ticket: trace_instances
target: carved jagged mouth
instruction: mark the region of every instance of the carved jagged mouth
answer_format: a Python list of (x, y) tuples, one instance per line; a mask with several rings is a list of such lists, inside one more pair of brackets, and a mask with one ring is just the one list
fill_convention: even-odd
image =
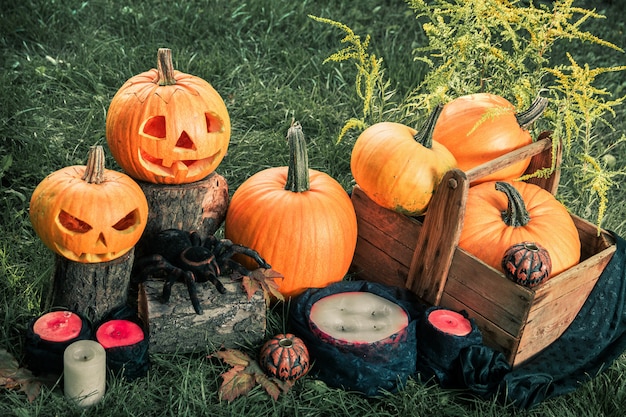
[(59, 254), (68, 259), (81, 263), (97, 263), (104, 262), (118, 258), (123, 255), (131, 249), (129, 248), (121, 251), (115, 252), (97, 253), (77, 253), (68, 249), (59, 247), (56, 243), (55, 248)]
[(163, 159), (157, 158), (140, 149), (139, 152), (139, 158), (143, 167), (150, 172), (161, 177), (178, 178), (182, 179), (206, 172), (211, 166), (220, 153), (219, 151), (209, 157), (195, 160), (172, 160), (166, 161)]

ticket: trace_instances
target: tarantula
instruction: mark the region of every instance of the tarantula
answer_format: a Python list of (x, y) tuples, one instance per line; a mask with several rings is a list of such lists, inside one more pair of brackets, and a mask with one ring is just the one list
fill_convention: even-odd
[(148, 248), (147, 255), (140, 257), (133, 266), (133, 283), (143, 282), (150, 276), (166, 276), (162, 294), (162, 302), (168, 302), (171, 294), (172, 285), (179, 280), (186, 283), (192, 305), (197, 314), (203, 313), (198, 296), (196, 282), (203, 282), (210, 281), (220, 293), (224, 294), (226, 289), (217, 277), (230, 272), (238, 272), (244, 275), (249, 275), (250, 271), (230, 258), (236, 254), (242, 254), (250, 257), (256, 261), (260, 268), (272, 268), (256, 251), (241, 245), (235, 244), (227, 239), (218, 239), (212, 235), (203, 242), (198, 232), (188, 232), (178, 229), (167, 229), (158, 233)]

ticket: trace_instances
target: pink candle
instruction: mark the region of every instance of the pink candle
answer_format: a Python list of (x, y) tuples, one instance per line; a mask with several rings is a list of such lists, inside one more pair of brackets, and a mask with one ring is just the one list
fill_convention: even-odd
[(133, 345), (144, 340), (144, 333), (140, 326), (131, 321), (125, 320), (111, 320), (101, 325), (96, 332), (96, 338), (101, 345), (106, 349), (117, 347)]
[(69, 311), (53, 311), (43, 315), (36, 320), (33, 326), (33, 332), (38, 335), (41, 339), (52, 342), (63, 342), (71, 340), (77, 337), (80, 333), (82, 329), (82, 320), (78, 315)]
[(467, 336), (472, 330), (471, 322), (462, 315), (456, 312), (444, 309), (435, 309), (428, 316), (428, 320), (430, 324), (441, 332), (457, 336)]

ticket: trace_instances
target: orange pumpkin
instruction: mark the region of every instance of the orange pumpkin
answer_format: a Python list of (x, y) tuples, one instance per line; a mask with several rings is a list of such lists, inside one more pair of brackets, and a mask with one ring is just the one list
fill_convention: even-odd
[(502, 263), (502, 256), (510, 246), (520, 242), (531, 241), (545, 248), (551, 256), (552, 268), (550, 276), (554, 276), (579, 263), (581, 245), (577, 229), (567, 210), (552, 194), (538, 186), (522, 182), (489, 182), (470, 187), (468, 193), (464, 223), (459, 242), (460, 247), (494, 268), (503, 272)]
[(131, 178), (125, 174), (104, 168), (104, 151), (100, 145), (90, 149), (89, 158), (86, 166), (72, 166), (63, 168), (49, 175), (35, 188), (30, 201), (30, 219), (34, 229), (45, 245), (58, 254), (70, 260), (83, 263), (93, 263), (109, 261), (120, 257), (132, 249), (142, 235), (146, 225), (148, 214), (147, 200), (138, 184)]
[(259, 354), (260, 364), (267, 374), (278, 379), (286, 381), (294, 381), (305, 375), (309, 371), (310, 363), (309, 352), (303, 340), (290, 333), (281, 334), (276, 335), (263, 344)]
[(408, 215), (420, 215), (424, 213), (441, 179), (448, 170), (456, 167), (456, 161), (452, 153), (441, 144), (432, 140), (432, 134), (441, 110), (440, 105), (431, 114), (423, 129), (419, 133), (414, 129), (399, 123), (383, 122), (372, 125), (362, 132), (355, 143), (351, 155), (351, 171), (356, 182), (368, 197), (381, 206)]
[[(477, 93), (456, 98), (445, 105), (433, 133), (433, 140), (445, 145), (455, 157), (461, 170), (466, 171), (533, 142), (532, 137), (525, 127), (541, 116), (548, 101), (540, 96), (526, 112), (516, 114), (514, 106), (504, 98), (493, 94), (485, 93)], [(474, 182), (477, 183), (491, 181), (512, 180), (520, 177), (526, 171), (531, 159), (524, 159)]]
[[(263, 170), (248, 178), (235, 192), (230, 203), (225, 222), (225, 236), (234, 242), (255, 249), (278, 272), (285, 277), (277, 281), (280, 292), (287, 297), (297, 295), (312, 287), (318, 288), (343, 279), (351, 263), (356, 245), (357, 233), (356, 215), (349, 196), (337, 181), (325, 173), (308, 168), (305, 139), (300, 125), (296, 123), (291, 126), (287, 135), (290, 147), (289, 167), (276, 167)], [(246, 259), (240, 259), (250, 269), (256, 268)]]
[(106, 120), (106, 137), (112, 154), (121, 167), (133, 178), (153, 183), (176, 184), (193, 182), (204, 178), (215, 170), (226, 154), (230, 139), (231, 129), (228, 111), (221, 97), (211, 85), (201, 78), (174, 70), (170, 50), (162, 48), (158, 54), (158, 69), (154, 69), (132, 77), (120, 88), (111, 101)]

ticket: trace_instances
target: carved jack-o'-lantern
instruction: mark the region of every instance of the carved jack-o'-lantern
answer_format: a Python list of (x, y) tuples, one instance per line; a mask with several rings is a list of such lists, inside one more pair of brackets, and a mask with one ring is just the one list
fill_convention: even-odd
[(148, 213), (147, 201), (139, 185), (127, 175), (104, 168), (104, 153), (101, 146), (91, 147), (87, 165), (65, 167), (49, 175), (34, 190), (30, 203), (30, 219), (33, 227), (45, 245), (58, 254), (70, 260), (83, 263), (106, 262), (120, 257), (129, 251), (137, 242), (145, 229)]
[(174, 70), (170, 50), (162, 47), (158, 53), (158, 68), (137, 75), (129, 79), (118, 91), (111, 101), (106, 120), (106, 137), (112, 154), (121, 167), (133, 178), (153, 183), (172, 184), (190, 183), (204, 178), (214, 171), (224, 158), (230, 141), (231, 127), (227, 109), (221, 97), (211, 85), (201, 78)]

